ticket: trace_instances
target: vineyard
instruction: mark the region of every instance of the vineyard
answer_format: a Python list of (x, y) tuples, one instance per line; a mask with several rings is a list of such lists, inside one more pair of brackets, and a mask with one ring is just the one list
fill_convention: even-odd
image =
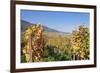
[(57, 61), (61, 61), (78, 60), (85, 60), (89, 59), (89, 52), (90, 54), (89, 49), (90, 47), (89, 44), (90, 46), (89, 42), (90, 44), (89, 29), (87, 27), (83, 26), (82, 25), (78, 27), (78, 29), (72, 31), (68, 37), (68, 35), (60, 34), (60, 35), (57, 33), (53, 32), (49, 32), (45, 31), (45, 30), (42, 25), (38, 24), (34, 24), (36, 25), (31, 25), (25, 29), (26, 30), (22, 32), (21, 37), (21, 61), (22, 63), (29, 62), (42, 62)]

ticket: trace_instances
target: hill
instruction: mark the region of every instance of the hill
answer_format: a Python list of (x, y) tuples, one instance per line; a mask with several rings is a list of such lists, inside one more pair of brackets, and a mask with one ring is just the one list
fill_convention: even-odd
[[(63, 36), (61, 35), (66, 36), (70, 36), (70, 33), (63, 32), (50, 28), (46, 26), (42, 25), (45, 31), (45, 33), (46, 35), (51, 37), (52, 36), (56, 36), (54, 37), (59, 36)], [(28, 22), (24, 20), (21, 20), (21, 32), (25, 31), (25, 29), (31, 25), (35, 25), (35, 24)]]

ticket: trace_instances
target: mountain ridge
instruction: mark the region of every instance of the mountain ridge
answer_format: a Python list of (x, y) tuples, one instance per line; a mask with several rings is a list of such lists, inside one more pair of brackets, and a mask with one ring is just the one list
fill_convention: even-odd
[[(36, 25), (34, 24), (24, 20), (21, 20), (21, 30), (22, 32), (26, 30), (25, 29), (31, 25)], [(50, 28), (46, 26), (42, 25), (45, 31), (48, 32), (55, 32), (61, 34), (70, 34), (70, 33), (59, 31), (52, 28)]]

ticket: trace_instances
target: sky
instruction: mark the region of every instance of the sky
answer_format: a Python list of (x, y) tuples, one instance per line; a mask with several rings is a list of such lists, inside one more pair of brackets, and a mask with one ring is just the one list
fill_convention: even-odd
[(63, 32), (70, 32), (70, 33), (80, 25), (86, 25), (84, 26), (89, 27), (90, 15), (89, 13), (84, 13), (80, 12), (82, 13), (78, 12), (60, 12), (56, 11), (58, 12), (54, 11), (43, 11), (29, 10), (21, 10), (21, 20), (23, 20), (27, 21), (31, 23), (39, 23), (50, 28)]

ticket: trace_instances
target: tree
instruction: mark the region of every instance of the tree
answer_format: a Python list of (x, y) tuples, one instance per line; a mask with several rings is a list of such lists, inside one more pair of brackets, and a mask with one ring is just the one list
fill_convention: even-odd
[(43, 27), (40, 25), (36, 25), (38, 24), (34, 25), (33, 25), (27, 28), (25, 31), (23, 37), (24, 35), (25, 45), (23, 49), (22, 50), (24, 51), (22, 51), (25, 56), (26, 62), (34, 62), (32, 61), (37, 62), (42, 60), (43, 52), (43, 47), (45, 43), (44, 44), (43, 31)]
[(73, 56), (72, 54), (73, 58), (74, 59), (78, 59), (76, 60), (83, 59), (88, 59), (89, 57), (89, 40), (90, 42), (89, 37), (89, 32), (88, 28), (85, 27), (81, 25), (82, 26), (78, 26), (80, 27), (76, 30), (72, 32), (72, 36), (71, 40), (72, 48), (71, 47), (72, 52)]

